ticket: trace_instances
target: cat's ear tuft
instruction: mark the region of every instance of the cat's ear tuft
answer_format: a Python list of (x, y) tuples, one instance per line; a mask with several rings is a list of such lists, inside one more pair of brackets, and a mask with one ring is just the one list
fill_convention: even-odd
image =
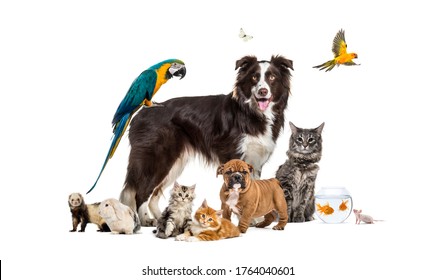
[(196, 186), (196, 184), (193, 184), (190, 188), (192, 191), (195, 190)]

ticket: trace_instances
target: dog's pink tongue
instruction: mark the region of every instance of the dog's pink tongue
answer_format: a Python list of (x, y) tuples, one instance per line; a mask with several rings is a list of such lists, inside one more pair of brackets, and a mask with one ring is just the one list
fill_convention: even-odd
[(267, 108), (269, 104), (269, 100), (263, 99), (262, 100), (258, 100), (258, 104), (260, 109), (263, 111), (265, 111)]

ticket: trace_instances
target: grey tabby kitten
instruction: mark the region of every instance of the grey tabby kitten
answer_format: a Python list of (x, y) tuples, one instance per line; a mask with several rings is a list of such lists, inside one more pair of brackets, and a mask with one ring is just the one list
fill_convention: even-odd
[(193, 201), (195, 197), (195, 185), (189, 186), (191, 187), (181, 185), (176, 181), (170, 193), (169, 203), (158, 220), (157, 223), (157, 228), (153, 232), (157, 237), (165, 239), (169, 237), (174, 237), (185, 232), (190, 226), (192, 222), (191, 214)]
[(320, 161), (322, 152), (322, 139), (321, 134), (324, 126), (324, 122), (318, 127), (314, 129), (304, 129), (296, 127), (291, 121), (290, 126), (292, 132), (289, 143), (289, 149), (286, 154), (288, 158), (284, 164), (279, 167), (276, 173), (276, 178), (279, 180), (284, 192), (287, 203), (288, 218), (288, 222), (302, 222), (314, 220), (315, 204), (314, 194), (315, 190), (315, 181), (319, 168), (317, 164)]

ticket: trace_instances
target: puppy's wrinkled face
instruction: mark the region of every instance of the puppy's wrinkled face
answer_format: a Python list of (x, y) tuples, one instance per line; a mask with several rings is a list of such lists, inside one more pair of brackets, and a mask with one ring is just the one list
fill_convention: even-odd
[(225, 184), (228, 190), (232, 190), (232, 189), (236, 190), (240, 188), (242, 190), (248, 187), (249, 185), (251, 173), (253, 171), (253, 167), (249, 164), (248, 164), (241, 160), (232, 160), (220, 166), (217, 171), (217, 175), (223, 175)]
[(69, 197), (69, 206), (72, 207), (77, 207), (81, 205), (83, 201), (83, 198), (81, 194), (79, 193), (71, 193)]

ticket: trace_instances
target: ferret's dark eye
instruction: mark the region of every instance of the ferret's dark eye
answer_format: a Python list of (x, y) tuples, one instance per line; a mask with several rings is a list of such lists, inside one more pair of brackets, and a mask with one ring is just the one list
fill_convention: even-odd
[(105, 207), (108, 207), (110, 205), (106, 204), (105, 203)]

